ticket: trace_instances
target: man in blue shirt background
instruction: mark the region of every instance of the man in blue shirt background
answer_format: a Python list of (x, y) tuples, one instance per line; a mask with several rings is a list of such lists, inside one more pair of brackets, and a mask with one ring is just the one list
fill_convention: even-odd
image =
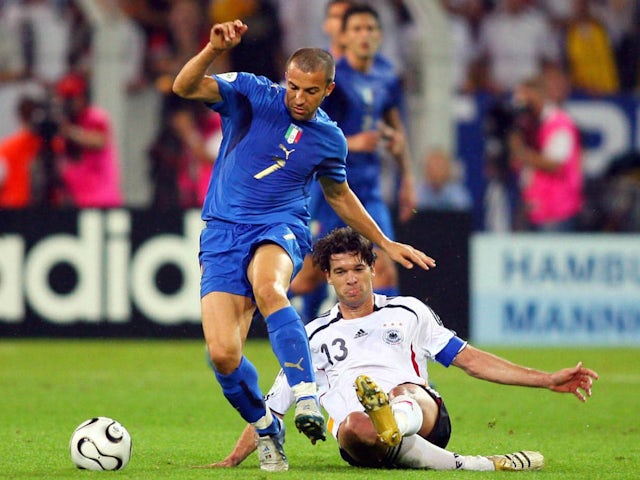
[[(399, 173), (397, 203), (399, 221), (403, 222), (410, 219), (416, 207), (416, 197), (409, 150), (403, 121), (404, 97), (400, 78), (391, 62), (379, 53), (382, 37), (380, 19), (376, 10), (367, 5), (348, 2), (337, 2), (327, 14), (344, 9), (340, 42), (343, 48), (343, 56), (336, 62), (336, 86), (331, 96), (322, 103), (322, 107), (344, 132), (348, 141), (347, 174), (351, 187), (366, 209), (387, 236), (394, 239), (393, 220), (381, 191), (382, 163), (381, 150), (385, 149), (395, 161)], [(292, 284), (293, 295), (304, 294), (304, 312), (307, 322), (315, 317), (326, 295), (327, 288), (322, 273), (307, 260), (301, 273)], [(318, 238), (345, 224), (326, 201), (320, 187), (316, 185), (312, 189), (311, 212), (314, 238)], [(393, 296), (398, 295), (398, 277), (395, 265), (383, 251), (378, 250), (374, 287), (377, 293)]]

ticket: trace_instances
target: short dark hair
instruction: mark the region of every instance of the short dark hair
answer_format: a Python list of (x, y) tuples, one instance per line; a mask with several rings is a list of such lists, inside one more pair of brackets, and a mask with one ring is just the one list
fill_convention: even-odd
[(322, 271), (328, 272), (330, 269), (330, 264), (331, 256), (335, 254), (348, 253), (359, 256), (366, 265), (372, 267), (376, 259), (376, 255), (373, 249), (373, 243), (349, 227), (337, 228), (316, 242), (313, 249), (312, 258), (314, 265), (319, 266)]
[(303, 47), (293, 52), (288, 59), (286, 63), (286, 70), (293, 62), (302, 71), (306, 73), (311, 73), (324, 70), (327, 80), (327, 85), (333, 82), (335, 78), (335, 62), (332, 55), (324, 49), (312, 47)]
[(372, 16), (376, 19), (378, 26), (381, 27), (381, 23), (379, 14), (374, 8), (369, 5), (365, 4), (361, 4), (357, 3), (350, 6), (345, 12), (343, 16), (342, 23), (342, 32), (346, 31), (347, 24), (351, 16), (358, 14), (368, 14)]

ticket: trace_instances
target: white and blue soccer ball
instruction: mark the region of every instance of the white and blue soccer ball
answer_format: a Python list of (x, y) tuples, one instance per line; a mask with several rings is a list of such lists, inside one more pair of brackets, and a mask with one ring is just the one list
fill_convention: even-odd
[(130, 434), (125, 427), (115, 420), (107, 417), (95, 417), (84, 422), (77, 427), (73, 433), (70, 442), (70, 454), (73, 462), (79, 469), (96, 470), (120, 470), (126, 467), (129, 462), (132, 451), (132, 442)]

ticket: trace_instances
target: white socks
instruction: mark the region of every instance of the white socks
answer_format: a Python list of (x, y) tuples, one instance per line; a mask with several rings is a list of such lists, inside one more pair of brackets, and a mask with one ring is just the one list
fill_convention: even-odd
[(395, 397), (390, 401), (390, 405), (400, 432), (404, 437), (416, 434), (420, 430), (423, 420), (423, 416), (421, 408), (413, 398), (406, 395), (400, 395)]
[(266, 415), (262, 417), (252, 424), (258, 430), (264, 430), (268, 428), (273, 422), (273, 417), (270, 409), (268, 407), (266, 410)]
[(295, 398), (297, 400), (302, 397), (313, 396), (314, 398), (317, 394), (317, 387), (315, 382), (301, 382), (291, 387)]
[(423, 420), (422, 410), (414, 399), (406, 395), (400, 395), (390, 400), (390, 405), (400, 431), (404, 438), (400, 444), (394, 448), (395, 452), (389, 452), (390, 457), (396, 454), (394, 464), (400, 467), (409, 468), (420, 468), (438, 470), (456, 470), (454, 469), (481, 471), (491, 471), (495, 469), (493, 462), (486, 457), (480, 456), (462, 456), (443, 449), (433, 444), (416, 434), (420, 430)]
[(431, 443), (418, 435), (411, 435), (402, 439), (402, 441), (398, 447), (393, 447), (399, 449), (394, 462), (396, 466), (407, 468), (417, 468), (439, 470), (456, 470), (454, 469), (481, 471), (491, 471), (495, 470), (493, 462), (486, 457), (480, 456), (463, 456), (450, 452)]

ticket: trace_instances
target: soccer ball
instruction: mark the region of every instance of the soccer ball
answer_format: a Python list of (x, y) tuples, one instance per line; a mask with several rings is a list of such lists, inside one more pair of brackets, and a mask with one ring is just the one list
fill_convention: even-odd
[(95, 417), (84, 422), (76, 428), (71, 437), (70, 444), (70, 451), (71, 459), (78, 468), (92, 470), (119, 470), (124, 468), (129, 462), (132, 450), (132, 442), (130, 434), (119, 422), (107, 417)]

